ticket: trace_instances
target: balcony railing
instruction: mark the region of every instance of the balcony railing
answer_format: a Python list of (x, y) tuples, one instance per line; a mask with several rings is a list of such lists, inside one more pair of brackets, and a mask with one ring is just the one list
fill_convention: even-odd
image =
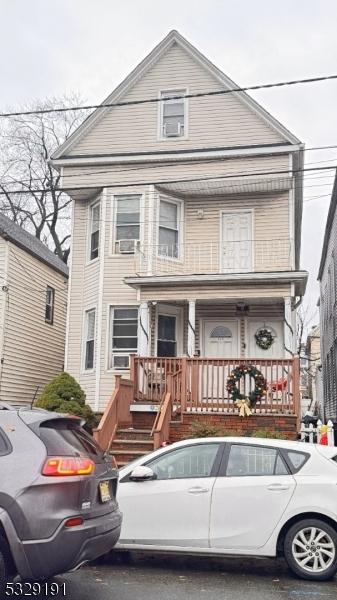
[(217, 242), (187, 243), (171, 245), (160, 244), (154, 245), (141, 245), (136, 249), (135, 258), (135, 271), (140, 275), (170, 275), (203, 274), (279, 271), (290, 270), (292, 266), (292, 241), (288, 238), (255, 240), (241, 241), (233, 241), (221, 243)]

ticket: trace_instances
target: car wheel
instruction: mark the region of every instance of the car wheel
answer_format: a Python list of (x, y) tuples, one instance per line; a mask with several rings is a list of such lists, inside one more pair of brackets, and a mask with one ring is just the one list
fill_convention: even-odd
[(337, 572), (337, 533), (330, 525), (318, 519), (307, 519), (294, 524), (288, 531), (285, 537), (284, 544), (284, 552), (287, 563), (293, 572), (300, 577), (304, 579), (321, 581), (329, 579)]
[(0, 590), (1, 598), (6, 588), (6, 583), (10, 580), (10, 576), (12, 572), (12, 568), (11, 567), (13, 563), (7, 541), (2, 537), (0, 535)]

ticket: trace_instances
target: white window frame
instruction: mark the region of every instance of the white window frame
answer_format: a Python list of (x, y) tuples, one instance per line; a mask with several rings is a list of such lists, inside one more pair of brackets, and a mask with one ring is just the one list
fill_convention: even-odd
[[(99, 260), (100, 251), (101, 237), (101, 200), (96, 201), (89, 205), (88, 231), (87, 252), (87, 262), (90, 264), (94, 262)], [(99, 218), (98, 235), (99, 233), (98, 240), (98, 256), (91, 259), (91, 242), (93, 233), (92, 229), (93, 223), (93, 210), (99, 206), (99, 210), (100, 214)]]
[(117, 233), (117, 213), (118, 199), (123, 198), (127, 199), (128, 197), (137, 196), (139, 199), (139, 240), (134, 240), (138, 243), (139, 247), (142, 243), (144, 237), (144, 233), (145, 209), (144, 210), (145, 202), (145, 197), (144, 193), (134, 193), (131, 192), (127, 193), (114, 194), (112, 197), (111, 213), (112, 217), (111, 229), (110, 256), (127, 257), (132, 257), (135, 255), (137, 248), (137, 243), (135, 245), (135, 253), (124, 254), (116, 251)]
[[(93, 372), (95, 368), (95, 360), (97, 337), (97, 306), (90, 306), (84, 310), (83, 317), (83, 334), (82, 357), (82, 370), (83, 374), (87, 374)], [(87, 342), (92, 340), (92, 338), (88, 339), (88, 315), (93, 312), (95, 317), (94, 331), (94, 335), (93, 339), (94, 343), (93, 356), (93, 366), (86, 369), (86, 364)]]
[[(55, 298), (55, 288), (47, 284), (46, 288), (46, 292), (45, 313), (45, 322), (50, 325), (54, 325), (54, 318)], [(51, 317), (52, 318), (48, 319), (46, 313), (47, 307), (50, 307), (51, 311)], [(48, 302), (48, 294), (49, 290), (51, 293), (51, 302)]]
[[(138, 351), (138, 331), (139, 309), (139, 305), (129, 305), (109, 304), (108, 307), (109, 320), (108, 335), (108, 349), (107, 353), (108, 359), (108, 371), (120, 372), (118, 371), (124, 372), (129, 370), (130, 366), (130, 362), (129, 358), (130, 354), (137, 353)], [(128, 349), (118, 350), (114, 351), (112, 345), (113, 330), (114, 314), (114, 309), (130, 309), (137, 310), (137, 345), (136, 349)], [(115, 356), (127, 356), (129, 361), (129, 365), (126, 367), (122, 367), (114, 366), (113, 360)]]
[[(156, 246), (157, 250), (156, 253), (158, 258), (165, 260), (182, 263), (184, 259), (184, 201), (182, 200), (173, 198), (160, 194), (157, 214), (156, 233)], [(161, 200), (162, 200), (168, 203), (175, 204), (177, 207), (177, 214), (178, 236), (178, 257), (171, 257), (159, 254), (159, 249), (160, 244), (159, 240), (160, 220), (160, 204)]]
[[(189, 120), (188, 116), (189, 110), (189, 105), (188, 98), (184, 98), (184, 134), (180, 136), (171, 136), (167, 137), (163, 135), (163, 113), (164, 101), (158, 101), (158, 122), (157, 127), (158, 131), (157, 136), (158, 141), (167, 141), (188, 140), (188, 134)], [(187, 86), (179, 88), (179, 87), (170, 88), (166, 88), (159, 90), (158, 95), (159, 100), (164, 100), (163, 95), (169, 93), (169, 94), (184, 95), (182, 94), (189, 95), (189, 90)]]

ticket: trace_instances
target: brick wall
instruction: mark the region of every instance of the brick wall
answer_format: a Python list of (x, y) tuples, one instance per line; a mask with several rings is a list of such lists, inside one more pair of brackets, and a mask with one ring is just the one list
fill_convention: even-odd
[(191, 426), (194, 422), (203, 423), (217, 427), (227, 431), (233, 431), (233, 435), (239, 434), (249, 436), (258, 429), (265, 429), (279, 432), (286, 438), (292, 440), (297, 440), (297, 427), (296, 416), (292, 415), (253, 415), (242, 418), (237, 415), (223, 414), (225, 415), (213, 414), (183, 414), (183, 422), (172, 423), (170, 429), (170, 442), (172, 443), (189, 437), (191, 432)]

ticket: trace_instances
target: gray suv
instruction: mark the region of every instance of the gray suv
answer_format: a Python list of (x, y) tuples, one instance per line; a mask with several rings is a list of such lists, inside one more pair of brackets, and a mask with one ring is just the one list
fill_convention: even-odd
[(120, 536), (121, 516), (116, 499), (118, 473), (114, 459), (105, 455), (93, 439), (82, 427), (83, 422), (78, 418), (37, 409), (22, 408), (0, 403), (0, 462), (1, 466), (0, 493), (0, 582), (8, 581), (16, 573), (25, 581), (45, 579), (57, 574), (76, 569), (83, 564), (111, 550)]

